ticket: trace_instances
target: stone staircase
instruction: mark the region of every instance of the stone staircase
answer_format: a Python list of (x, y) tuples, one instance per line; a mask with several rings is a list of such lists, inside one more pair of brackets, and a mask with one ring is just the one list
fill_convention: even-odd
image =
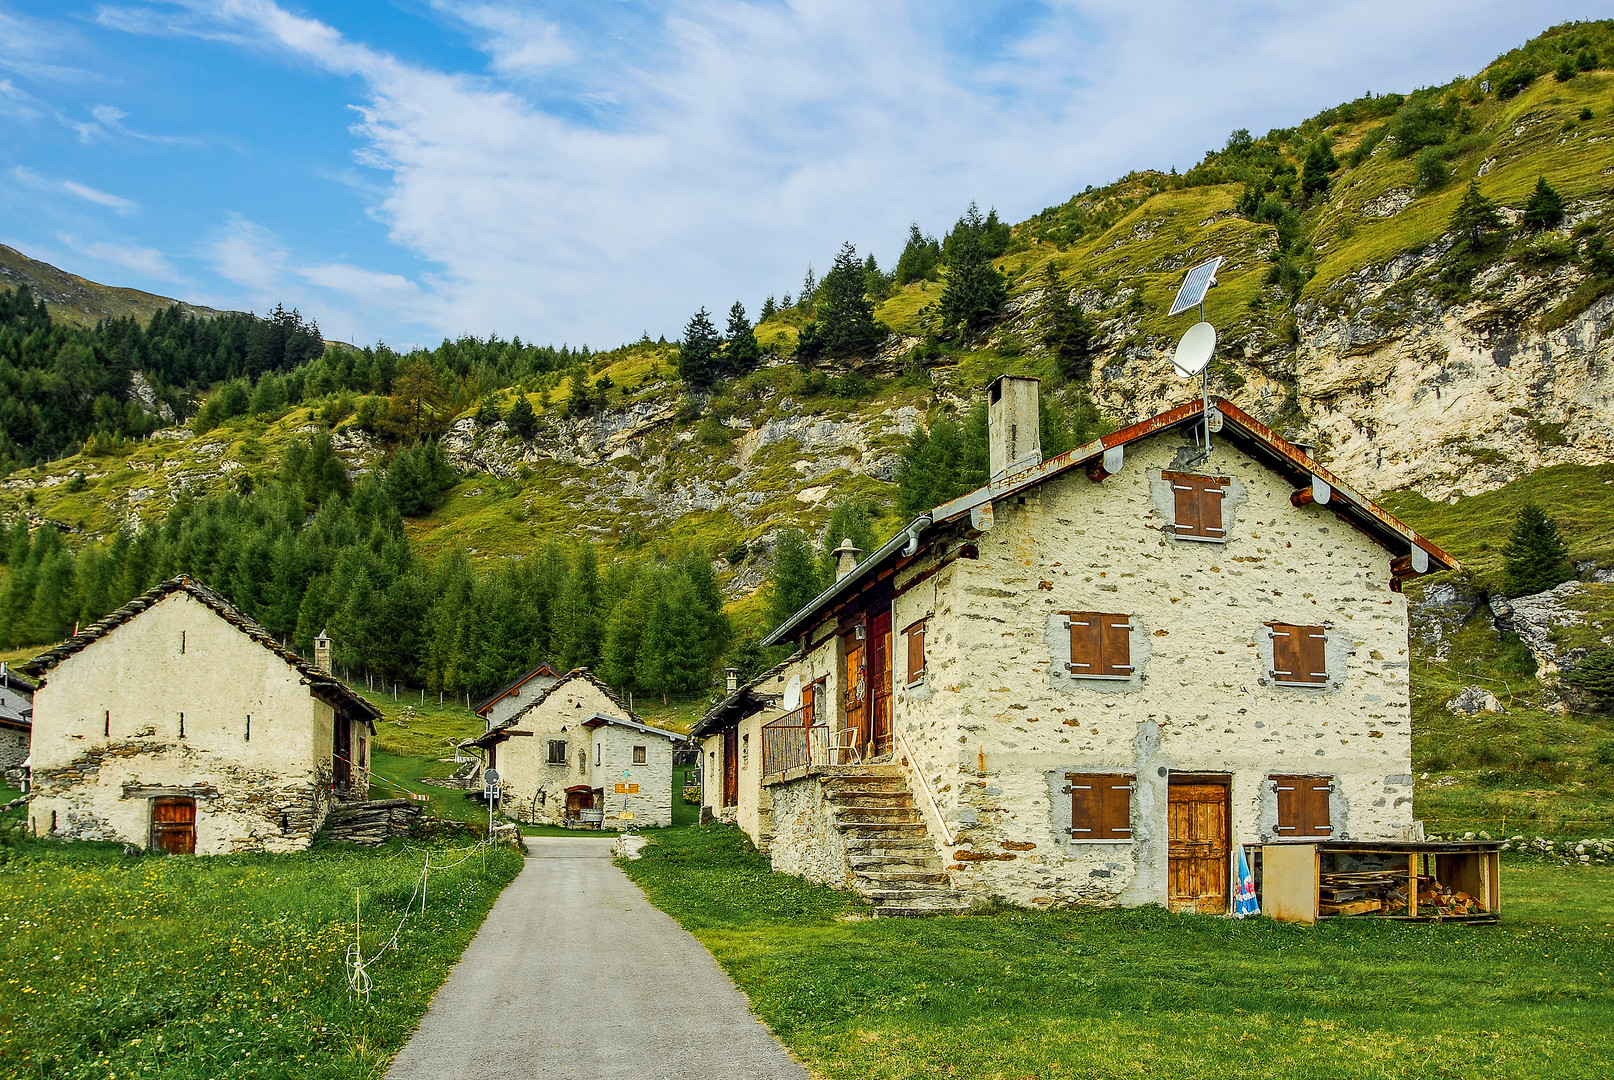
[(899, 766), (890, 763), (839, 767), (824, 783), (834, 825), (843, 834), (850, 864), (852, 888), (874, 903), (876, 916), (915, 916), (958, 913), (968, 909), (969, 901), (951, 888), (937, 849)]

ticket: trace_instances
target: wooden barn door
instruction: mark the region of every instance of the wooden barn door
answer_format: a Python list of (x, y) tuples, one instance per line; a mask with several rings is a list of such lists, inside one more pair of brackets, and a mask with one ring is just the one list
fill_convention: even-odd
[(844, 703), (845, 728), (848, 733), (846, 744), (857, 748), (860, 755), (867, 757), (868, 732), (867, 709), (869, 684), (867, 668), (867, 655), (866, 642), (857, 640), (854, 636), (847, 636), (845, 640), (846, 672)]
[(155, 797), (152, 802), (151, 849), (169, 854), (194, 854), (196, 843), (196, 803), (194, 798), (184, 797)]
[(876, 756), (890, 752), (892, 748), (892, 681), (890, 652), (892, 621), (890, 609), (886, 608), (872, 616), (869, 623), (867, 678), (869, 693), (870, 754)]
[(336, 787), (344, 790), (350, 787), (352, 782), (352, 725), (350, 719), (344, 716), (338, 715), (334, 718), (333, 743), (333, 779)]
[(1224, 778), (1173, 777), (1170, 781), (1168, 803), (1168, 905), (1171, 911), (1225, 914), (1228, 904), (1228, 885), (1230, 873), (1229, 820), (1229, 789)]
[(730, 727), (724, 731), (723, 742), (723, 770), (722, 807), (736, 806), (738, 801), (738, 772), (739, 738), (737, 727)]

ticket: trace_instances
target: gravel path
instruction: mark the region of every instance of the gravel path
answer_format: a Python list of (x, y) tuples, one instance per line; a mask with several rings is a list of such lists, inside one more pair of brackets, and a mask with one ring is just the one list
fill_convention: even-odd
[(703, 947), (648, 899), (610, 860), (610, 839), (526, 838), (530, 858), (522, 872), (501, 896), (388, 1073), (389, 1080), (495, 1080), (561, 1077), (595, 1080), (751, 1080), (756, 1077), (806, 1080), (808, 1074), (749, 1011), (746, 1000)]

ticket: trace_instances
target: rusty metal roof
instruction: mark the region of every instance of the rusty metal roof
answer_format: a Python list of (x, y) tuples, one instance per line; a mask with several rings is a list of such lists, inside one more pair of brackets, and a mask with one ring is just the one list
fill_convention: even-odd
[[(1102, 459), (1105, 451), (1125, 446), (1169, 429), (1200, 423), (1204, 407), (1202, 399), (1196, 399), (1011, 474), (921, 515), (847, 575), (780, 625), (761, 642), (766, 647), (783, 641), (825, 607), (894, 556), (905, 536), (964, 518), (975, 510), (1020, 493), (1077, 468)], [(1241, 448), (1302, 487), (1310, 476), (1326, 482), (1333, 490), (1327, 506), (1370, 534), (1395, 557), (1407, 555), (1416, 546), (1428, 556), (1430, 571), (1460, 568), (1459, 561), (1351, 487), (1300, 449), (1222, 397), (1210, 399), (1223, 420), (1220, 438), (1231, 437)]]
[(241, 632), (297, 670), (314, 694), (339, 711), (357, 713), (372, 725), (383, 713), (340, 681), (280, 644), (259, 624), (247, 616), (217, 592), (186, 575), (179, 575), (149, 590), (58, 645), (16, 667), (27, 676), (41, 677), (65, 660), (97, 641), (175, 592), (184, 592), (208, 607)]
[(476, 705), (473, 711), (478, 715), (484, 715), (495, 704), (506, 696), (518, 690), (528, 682), (537, 677), (546, 673), (558, 680), (564, 675), (559, 669), (547, 661), (542, 661), (504, 687)]

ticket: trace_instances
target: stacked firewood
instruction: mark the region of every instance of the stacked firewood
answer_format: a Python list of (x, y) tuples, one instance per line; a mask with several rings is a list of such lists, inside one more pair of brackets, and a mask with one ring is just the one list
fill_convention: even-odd
[[(1398, 870), (1345, 873), (1325, 873), (1320, 876), (1320, 913), (1324, 915), (1360, 915), (1364, 914), (1407, 915), (1409, 906), (1407, 897), (1408, 875)], [(1477, 914), (1484, 910), (1479, 900), (1465, 892), (1453, 890), (1430, 875), (1418, 875), (1417, 916), (1434, 917)]]

